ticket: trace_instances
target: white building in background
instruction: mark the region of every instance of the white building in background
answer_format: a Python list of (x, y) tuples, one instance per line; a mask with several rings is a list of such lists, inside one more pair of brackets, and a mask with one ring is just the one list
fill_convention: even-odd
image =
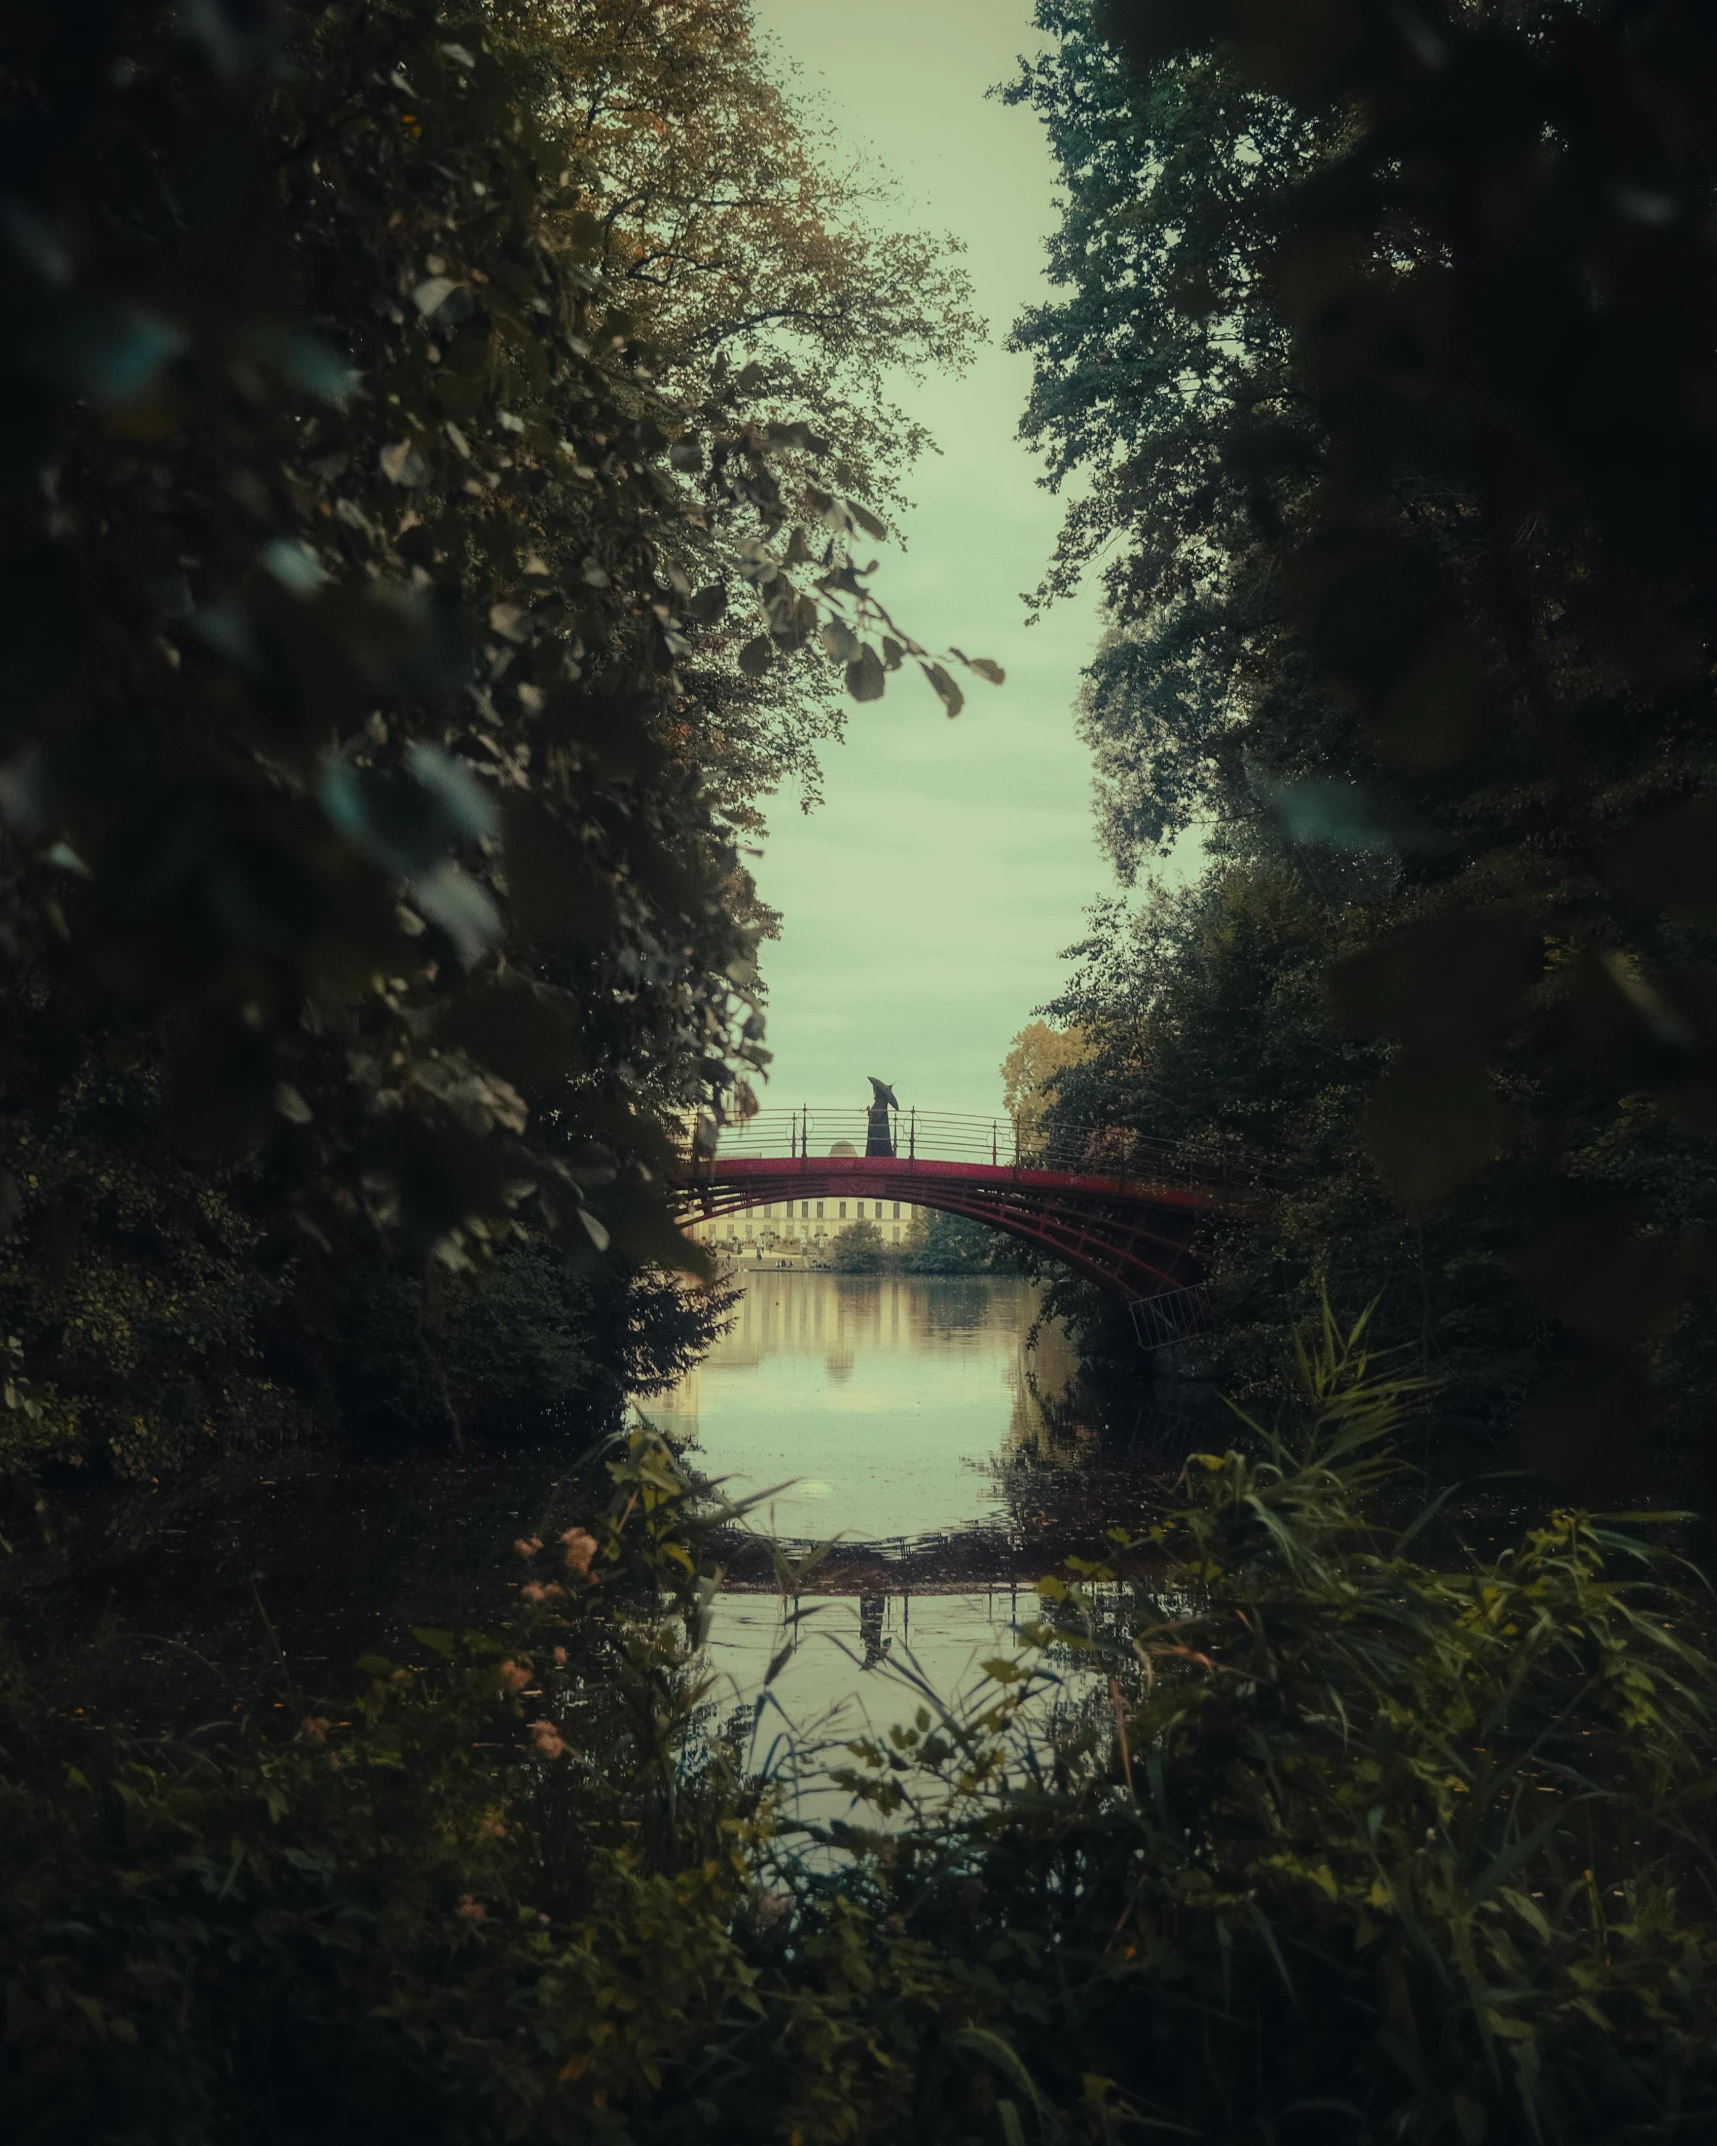
[[(712, 1219), (697, 1218), (682, 1225), (693, 1240), (747, 1260), (775, 1258), (819, 1260), (831, 1255), (837, 1238), (861, 1219), (879, 1229), (885, 1250), (904, 1246), (918, 1208), (907, 1201), (852, 1196), (777, 1200)], [(852, 1155), (855, 1149), (843, 1141), (830, 1150), (833, 1155)]]

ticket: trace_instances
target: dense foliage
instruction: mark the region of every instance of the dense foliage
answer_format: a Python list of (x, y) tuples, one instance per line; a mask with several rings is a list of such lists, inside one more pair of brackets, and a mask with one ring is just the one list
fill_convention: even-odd
[(937, 1275), (1016, 1271), (1014, 1241), (986, 1224), (940, 1210), (919, 1209), (898, 1254), (901, 1271), (912, 1274)]
[[(1039, 1615), (964, 1697), (911, 1687), (912, 1721), (835, 1753), (853, 1813), (813, 1825), (770, 1764), (769, 1685), (726, 1715), (704, 1651), (736, 1520), (646, 1431), (559, 1483), (517, 1540), (515, 1609), (497, 1636), (429, 1624), (317, 1700), (277, 1643), (271, 1689), (99, 1622), (85, 1650), (0, 1653), (0, 2107), (33, 2140), (937, 2142), (1117, 2139), (1664, 2142), (1717, 2122), (1717, 1659), (1659, 1522), (1561, 1510), (1478, 1556), (1389, 1459), (1441, 1375), (1502, 1409), (1559, 1360), (1531, 1419), (1554, 1466), (1630, 1458), (1647, 1370), (1707, 1403), (1708, 1170), (1711, 858), (1703, 749), (1713, 579), (1712, 28), (1686, 0), (1180, 7), (1043, 0), (1056, 47), (1019, 87), (1051, 120), (1070, 186), (1057, 268), (1075, 294), (1021, 329), (1041, 367), (1029, 426), (1082, 490), (1062, 567), (1119, 543), (1088, 714), (1115, 854), (1129, 864), (1202, 815), (1219, 823), (1211, 877), (1097, 929), (1062, 1016), (1015, 1068), (1029, 1109), (1135, 1121), (1258, 1188), (1257, 1224), (1215, 1250), (1236, 1351), (1274, 1397), (1163, 1492), (1153, 1526), (1042, 1582)], [(46, 1467), (99, 1458), (149, 1488), (196, 1455), (346, 1422), (455, 1435), (603, 1411), (681, 1368), (721, 1305), (687, 1313), (664, 1179), (676, 1131), (739, 1111), (765, 1058), (743, 840), (773, 784), (808, 767), (836, 676), (861, 703), (913, 661), (951, 713), (955, 680), (883, 614), (856, 553), (910, 448), (881, 402), (883, 357), (955, 358), (971, 328), (939, 248), (868, 251), (726, 0), (391, 0), (309, 7), (16, 6), (0, 25), (0, 660), (3, 1461), (29, 1525), (53, 1528)], [(1287, 1381), (1266, 1364), (1287, 1305), (1406, 1273), (1379, 1311), (1423, 1376), (1398, 1375), (1328, 1318)], [(816, 1559), (776, 1564), (789, 1654)]]
[(1297, 1425), (1195, 1460), (1148, 1541), (1115, 1543), (1131, 1581), (1044, 1582), (1041, 1619), (964, 1700), (903, 1692), (916, 1718), (845, 1753), (854, 1817), (806, 1840), (783, 1786), (750, 1772), (751, 1707), (726, 1724), (696, 1648), (717, 1605), (719, 1520), (658, 1442), (639, 1435), (518, 1543), (526, 1571), (515, 1628), (497, 1639), (421, 1628), (407, 1664), (370, 1657), (355, 1705), (318, 1704), (283, 1669), (279, 1700), (155, 1741), (52, 1701), (11, 1662), (0, 1708), (0, 1953), (6, 1997), (0, 2092), (31, 2137), (255, 2138), (824, 2139), (1118, 2138), (1160, 2124), (1197, 2139), (1646, 2141), (1703, 2135), (1717, 2099), (1717, 1875), (1703, 1830), (1717, 1735), (1717, 1673), (1667, 1559), (1580, 1514), (1562, 1512), (1493, 1559), (1437, 1564), (1379, 1523), (1388, 1436), (1413, 1396), (1333, 1329), (1305, 1359)]
[(1070, 566), (1108, 543), (1112, 630), (1092, 668), (1085, 710), (1110, 846), (1126, 868), (1198, 820), (1212, 832), (1211, 881), (1196, 897), (1164, 896), (1135, 940), (1119, 917), (1101, 918), (1082, 977), (1055, 1011), (1105, 1035), (1100, 1085), (1148, 1125), (1287, 1181), (1290, 1194), (1227, 1269), (1237, 1324), (1279, 1332), (1323, 1280), (1387, 1292), (1387, 1329), (1462, 1383), (1468, 1419), (1525, 1423), (1531, 1453), (1565, 1471), (1651, 1464), (1653, 1399), (1687, 1454), (1708, 1451), (1711, 1315), (1710, 772), (1713, 229), (1710, 217), (1712, 18), (1702, 7), (1537, 4), (1231, 10), (1045, 0), (1052, 48), (1012, 89), (1047, 121), (1068, 197), (1051, 269), (1066, 290), (1016, 331), (1038, 366), (1027, 431), (1049, 450), (1052, 478), (1084, 473), (1063, 553)]
[[(948, 709), (959, 688), (877, 609), (849, 548), (876, 518), (816, 481), (820, 460), (860, 453), (777, 411), (792, 381), (723, 347), (767, 348), (767, 323), (725, 319), (714, 288), (655, 290), (665, 358), (630, 317), (616, 249), (678, 211), (640, 204), (641, 152), (574, 97), (576, 82), (643, 99), (651, 39), (597, 49), (653, 12), (531, 4), (185, 11), (112, 0), (89, 10), (13, 9), (0, 36), (0, 143), (9, 267), (0, 322), (6, 701), (0, 755), (0, 929), (5, 936), (0, 1328), (9, 1338), (5, 1457), (104, 1458), (147, 1473), (179, 1464), (201, 1440), (279, 1435), (321, 1418), (344, 1356), (313, 1307), (348, 1288), (379, 1304), (388, 1267), (462, 1277), (509, 1245), (512, 1304), (542, 1258), (695, 1269), (661, 1196), (672, 1136), (694, 1106), (719, 1118), (765, 1061), (754, 958), (761, 918), (738, 854), (763, 792), (809, 753), (833, 681), (866, 700), (915, 655)], [(836, 243), (839, 197), (804, 192), (805, 153), (777, 99), (772, 146), (756, 136), (752, 231), (812, 253)], [(921, 278), (918, 355), (955, 357), (968, 332), (956, 280)], [(798, 333), (837, 425), (840, 384), (873, 362), (808, 321)], [(674, 200), (718, 151), (634, 100), (627, 125), (671, 144)], [(728, 97), (767, 101), (737, 8), (714, 66)], [(630, 1314), (584, 1337), (599, 1385), (627, 1378)], [(824, 297), (863, 283), (868, 236), (851, 230)], [(745, 218), (728, 216), (722, 246), (743, 276)], [(549, 1296), (571, 1310), (585, 1285), (568, 1276)]]
[(832, 1264), (836, 1272), (869, 1274), (881, 1272), (885, 1264), (885, 1247), (881, 1229), (875, 1222), (861, 1219), (839, 1233), (834, 1244)]

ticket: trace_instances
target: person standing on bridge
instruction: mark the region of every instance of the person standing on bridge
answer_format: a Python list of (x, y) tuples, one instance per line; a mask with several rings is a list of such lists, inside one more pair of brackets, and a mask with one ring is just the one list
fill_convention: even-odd
[(895, 1153), (889, 1113), (900, 1108), (891, 1086), (870, 1075), (874, 1099), (867, 1112), (867, 1127), (866, 1156), (892, 1157)]

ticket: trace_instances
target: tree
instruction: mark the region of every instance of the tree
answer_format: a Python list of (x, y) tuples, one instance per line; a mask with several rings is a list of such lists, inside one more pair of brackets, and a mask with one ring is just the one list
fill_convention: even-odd
[[(1031, 79), (1068, 146), (1096, 127), (1148, 182), (1140, 258), (1114, 273), (1126, 208), (1102, 158), (1076, 171), (1069, 232), (1083, 215), (1115, 350), (1147, 352), (1246, 321), (1222, 394), (1165, 382), (1154, 402), (1116, 395), (1055, 435), (1086, 466), (1207, 472), (1203, 491), (1095, 490), (1093, 530), (1129, 538), (1111, 578), (1120, 630), (1093, 678), (1093, 714), (1113, 740), (1111, 821), (1134, 855), (1200, 808), (1218, 820), (1227, 857), (1286, 855), (1313, 895), (1349, 917), (1352, 950), (1331, 982), (1344, 1021), (1381, 1045), (1382, 1068), (1354, 1134), (1415, 1227), (1488, 1185), (1553, 1379), (1525, 1415), (1529, 1449), (1573, 1470), (1643, 1446), (1646, 1368), (1680, 1359), (1677, 1335), (1703, 1323), (1713, 1053), (1706, 1027), (1710, 757), (1711, 527), (1702, 507), (1717, 441), (1694, 381), (1717, 286), (1704, 202), (1713, 34), (1704, 12), (1667, 0), (1638, 11), (1520, 6), (1399, 16), (1367, 0), (1335, 32), (1309, 9), (1191, 14), (1141, 4), (1094, 12), (1065, 8), (1066, 66)], [(1051, 388), (1064, 361), (1089, 385), (1100, 353), (1083, 304), (1044, 325)], [(1175, 260), (1223, 266), (1215, 312), (1172, 286)], [(1193, 100), (1209, 109), (1208, 150), (1196, 154), (1181, 124)], [(1130, 667), (1140, 690), (1102, 696)]]
[(1246, 699), (1236, 670), (1271, 609), (1254, 567), (1263, 500), (1255, 472), (1264, 445), (1277, 460), (1298, 449), (1304, 429), (1288, 368), (1288, 340), (1264, 275), (1273, 188), (1317, 163), (1325, 128), (1242, 79), (1221, 54), (1173, 55), (1134, 71), (1100, 27), (1091, 0), (1039, 0), (1034, 20), (1052, 43), (1004, 92), (1041, 116), (1059, 167), (1064, 209), (1050, 243), (1049, 282), (1068, 294), (1027, 310), (1009, 341), (1033, 359), (1033, 383), (1020, 433), (1045, 454), (1045, 485), (1057, 491), (1078, 479), (1040, 604), (1068, 594), (1099, 554), (1112, 624), (1089, 672), (1080, 721), (1097, 759), (1100, 826), (1124, 871), (1214, 808), (1213, 793), (1247, 794), (1234, 736)]
[[(747, 0), (536, 0), (519, 15), (513, 38), (534, 72), (539, 117), (576, 185), (575, 206), (549, 208), (554, 228), (588, 251), (605, 296), (647, 347), (664, 392), (692, 407), (733, 376), (745, 379), (748, 410), (784, 429), (772, 444), (773, 465), (803, 510), (806, 484), (830, 484), (891, 515), (907, 470), (929, 441), (890, 394), (902, 371), (962, 367), (982, 334), (955, 242), (887, 227), (888, 184), (844, 153), (782, 82), (779, 60), (758, 37)], [(819, 659), (745, 670), (736, 661), (748, 634), (706, 635), (691, 666), (699, 761), (719, 805), (749, 834), (761, 828), (758, 801), (791, 780), (809, 807), (820, 795), (819, 749), (844, 726), (838, 683)], [(679, 563), (700, 584), (712, 579), (711, 562), (683, 554)], [(804, 445), (806, 423), (820, 444), (813, 454)]]
[[(1210, 1215), (1197, 1241), (1211, 1288), (1213, 1316), (1199, 1346), (1225, 1394), (1263, 1404), (1277, 1384), (1296, 1335), (1320, 1319), (1322, 1302), (1376, 1303), (1370, 1330), (1380, 1346), (1403, 1349), (1437, 1389), (1440, 1436), (1503, 1435), (1533, 1380), (1536, 1322), (1511, 1285), (1520, 1224), (1509, 1213), (1523, 1191), (1518, 1168), (1464, 1192), (1431, 1217), (1407, 1215), (1379, 1178), (1359, 1139), (1360, 1114), (1385, 1058), (1379, 1047), (1348, 1034), (1331, 1015), (1326, 978), (1364, 939), (1376, 916), (1358, 906), (1332, 911), (1285, 857), (1227, 862), (1190, 886), (1154, 888), (1138, 911), (1113, 902), (1096, 912), (1055, 1011), (1080, 1022), (1091, 1042), (1088, 1056), (1065, 1077), (1049, 1122), (1087, 1123), (1101, 1114), (1148, 1131), (1180, 1164), (1250, 1191), (1244, 1220)], [(1078, 1331), (1086, 1360), (1131, 1361), (1136, 1339), (1102, 1293), (1079, 1281), (1055, 1280), (1052, 1305)]]
[(1004, 1109), (1018, 1126), (1035, 1127), (1052, 1100), (1066, 1069), (1079, 1063), (1088, 1051), (1087, 1040), (1077, 1028), (1058, 1030), (1040, 1019), (1028, 1023), (1017, 1033), (1000, 1067)]
[(893, 403), (889, 383), (907, 371), (963, 366), (982, 334), (956, 240), (879, 225), (891, 189), (795, 101), (758, 36), (748, 0), (544, 0), (529, 15), (528, 35), (548, 56), (550, 108), (562, 124), (586, 214), (600, 224), (599, 273), (635, 326), (679, 377), (707, 386), (713, 368), (756, 366), (767, 377), (760, 394), (774, 416), (809, 420), (828, 441), (827, 480), (878, 505), (895, 497), (901, 476), (928, 441), (924, 428)]
[[(823, 642), (860, 699), (913, 659), (948, 706), (954, 680), (880, 610), (847, 550), (870, 513), (808, 479), (814, 434), (755, 414), (731, 376), (700, 397), (670, 394), (603, 283), (599, 239), (543, 107), (544, 63), (523, 0), (456, 17), (416, 0), (292, 17), (290, 65), (276, 67), (286, 18), (209, 5), (177, 27), (149, 7), (113, 0), (91, 15), (15, 9), (0, 34), (0, 130), (13, 265), (0, 326), (7, 663), (0, 916), (6, 937), (10, 1100), (40, 1125), (110, 1066), (130, 1069), (185, 1164), (257, 1187), (260, 1265), (381, 1257), (466, 1271), (516, 1236), (571, 1256), (695, 1265), (661, 1198), (673, 1129), (695, 1104), (719, 1119), (765, 1060), (739, 823), (710, 792), (692, 663), (732, 600), (755, 605), (751, 670)], [(34, 1291), (65, 1212), (104, 1210), (56, 1164), (55, 1180), (10, 1177), (5, 1204)], [(41, 1415), (69, 1364), (54, 1304), (25, 1307), (46, 1358), (20, 1367)], [(117, 1252), (147, 1268), (160, 1233), (146, 1216)], [(773, 461), (796, 458), (790, 505)]]
[(862, 1220), (850, 1224), (837, 1234), (833, 1249), (833, 1267), (837, 1273), (868, 1274), (880, 1272), (885, 1264), (882, 1232), (874, 1221)]
[(903, 1273), (935, 1275), (975, 1274), (991, 1271), (1001, 1262), (1012, 1241), (982, 1222), (937, 1210), (920, 1209), (914, 1216), (899, 1258)]

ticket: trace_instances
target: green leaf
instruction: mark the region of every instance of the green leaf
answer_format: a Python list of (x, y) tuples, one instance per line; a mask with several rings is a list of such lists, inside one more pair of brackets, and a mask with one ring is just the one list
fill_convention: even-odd
[(879, 657), (869, 643), (863, 643), (857, 659), (848, 663), (846, 671), (846, 685), (855, 700), (865, 702), (881, 699), (885, 690), (885, 674)]
[(920, 667), (943, 703), (944, 711), (949, 718), (957, 717), (964, 704), (963, 694), (943, 666), (926, 660)]

